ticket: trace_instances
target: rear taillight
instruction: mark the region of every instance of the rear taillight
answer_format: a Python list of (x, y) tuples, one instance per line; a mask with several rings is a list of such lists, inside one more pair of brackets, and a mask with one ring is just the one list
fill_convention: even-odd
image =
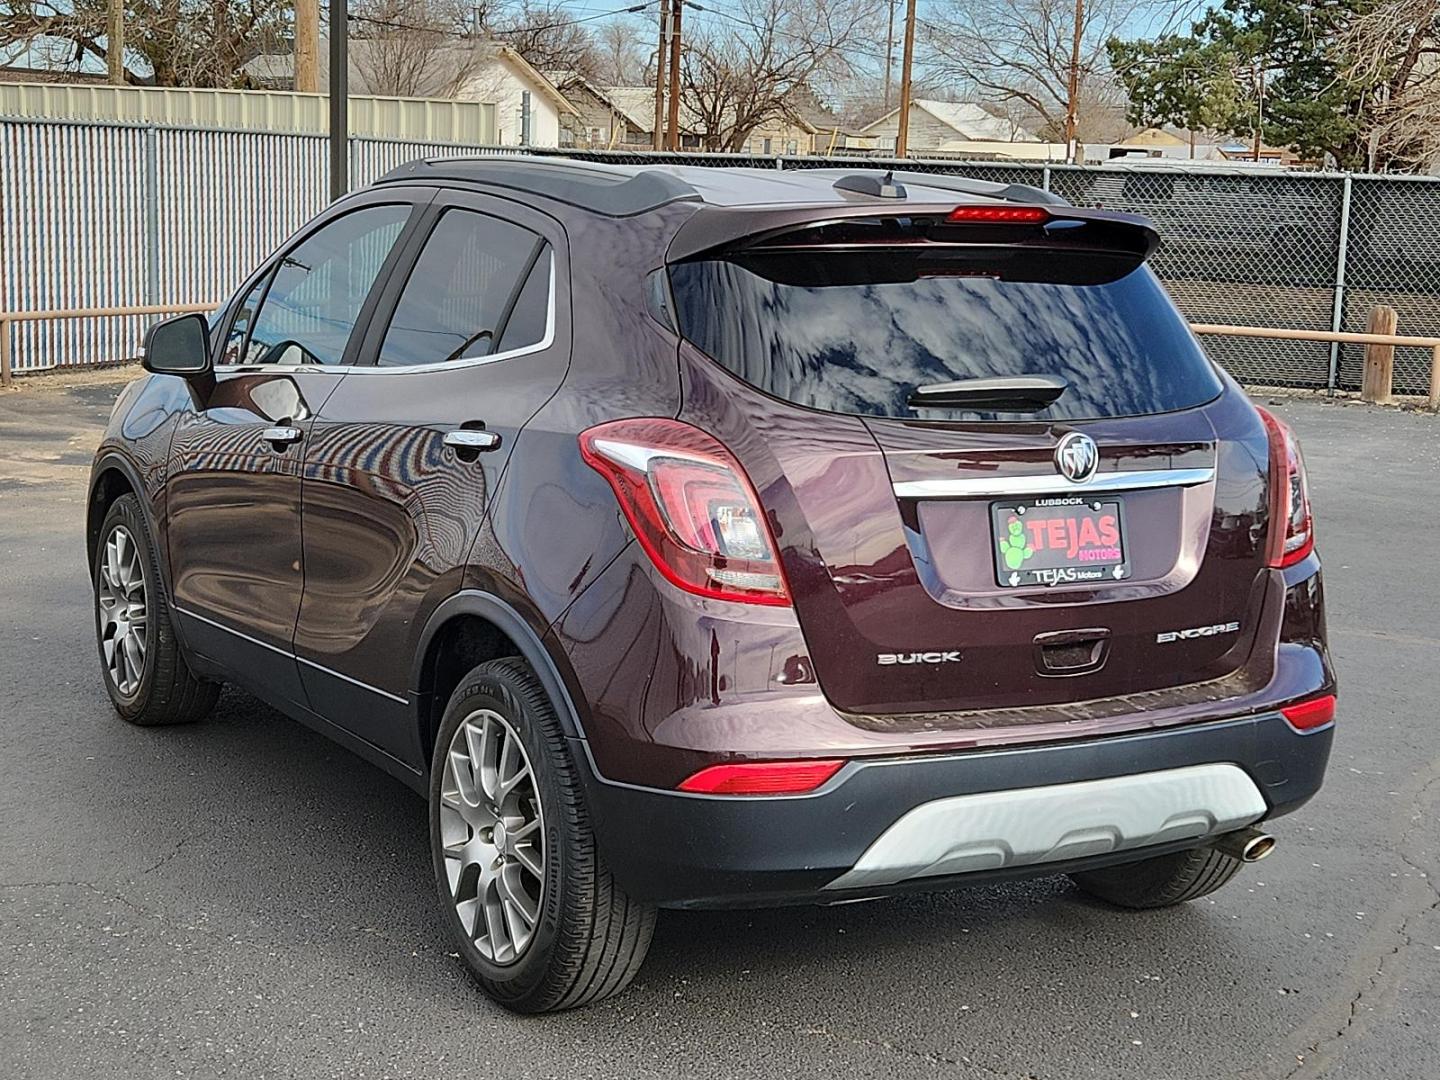
[(1314, 699), (1282, 707), (1280, 711), (1292, 728), (1302, 732), (1325, 726), (1334, 720), (1336, 708), (1336, 695), (1329, 694)]
[(816, 790), (837, 773), (844, 763), (840, 760), (813, 760), (809, 761), (772, 761), (725, 764), (704, 768), (681, 782), (679, 790), (693, 793), (743, 795), (786, 795), (803, 794)]
[(1303, 560), (1314, 548), (1313, 521), (1304, 466), (1298, 441), (1292, 430), (1264, 408), (1258, 410), (1264, 422), (1269, 440), (1270, 524), (1266, 550), (1267, 566), (1284, 568)]
[(671, 582), (689, 592), (709, 598), (769, 605), (788, 605), (790, 600), (770, 529), (748, 477), (730, 452), (714, 437), (690, 425), (672, 419), (633, 419), (610, 422), (588, 429), (579, 436), (582, 458), (608, 480), (639, 542), (660, 572)]
[(1049, 221), (1051, 217), (1050, 212), (1043, 208), (1032, 206), (1000, 206), (979, 205), (958, 207), (947, 215), (946, 221), (952, 223), (990, 223), (1043, 224)]

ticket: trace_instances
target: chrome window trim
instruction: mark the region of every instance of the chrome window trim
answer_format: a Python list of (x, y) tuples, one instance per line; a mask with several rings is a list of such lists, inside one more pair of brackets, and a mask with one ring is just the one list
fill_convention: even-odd
[(1096, 492), (1110, 492), (1171, 487), (1187, 487), (1214, 482), (1215, 467), (1200, 468), (1116, 471), (1096, 474), (1089, 482), (1077, 483), (1058, 475), (1037, 475), (962, 477), (898, 482), (892, 485), (896, 497), (917, 499), (980, 497), (1024, 497), (1048, 495), (1086, 495)]
[(215, 373), (323, 372), (377, 375), (400, 374), (431, 371), (446, 371), (484, 365), (544, 351), (552, 347), (555, 341), (557, 315), (556, 262), (554, 248), (547, 240), (549, 251), (549, 289), (546, 330), (540, 342), (495, 354), (434, 363), (383, 367), (379, 365), (324, 365), (312, 364), (262, 365), (214, 365)]

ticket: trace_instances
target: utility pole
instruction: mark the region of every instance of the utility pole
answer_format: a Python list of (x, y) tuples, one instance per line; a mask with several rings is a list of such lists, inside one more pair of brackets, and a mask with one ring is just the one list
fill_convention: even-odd
[(672, 0), (672, 8), (670, 32), (670, 52), (668, 122), (668, 150), (678, 151), (680, 147), (680, 83), (682, 16), (684, 0)]
[(348, 164), (348, 0), (330, 0), (329, 39), (329, 94), (330, 194), (332, 201), (345, 195), (349, 189)]
[(915, 25), (916, 17), (916, 0), (907, 0), (904, 37), (896, 152), (897, 157), (907, 157)]
[(113, 85), (125, 85), (124, 51), (124, 13), (123, 0), (108, 0), (106, 38), (107, 82)]
[(888, 114), (892, 88), (895, 12), (896, 0), (887, 0), (888, 20), (885, 59), (886, 63), (884, 78), (883, 106), (885, 114)]
[(294, 0), (294, 90), (300, 93), (319, 94), (318, 48), (320, 12), (318, 0)]
[(1256, 163), (1262, 160), (1262, 144), (1265, 92), (1265, 72), (1262, 59), (1257, 63), (1256, 72), (1258, 94), (1257, 99), (1257, 120), (1253, 143), (1253, 159)]
[(1065, 134), (1067, 150), (1067, 160), (1073, 164), (1078, 164), (1078, 146), (1077, 142), (1080, 76), (1080, 64), (1084, 14), (1084, 0), (1075, 0), (1075, 7), (1072, 46), (1068, 77), (1067, 110), (1065, 122)]
[(654, 113), (653, 149), (658, 151), (664, 149), (665, 143), (664, 123), (665, 119), (665, 97), (669, 6), (664, 0), (660, 1), (659, 34), (656, 58), (656, 75)]

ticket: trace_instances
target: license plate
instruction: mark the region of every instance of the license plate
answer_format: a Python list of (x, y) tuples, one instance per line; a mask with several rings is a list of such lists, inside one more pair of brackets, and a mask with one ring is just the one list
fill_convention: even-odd
[(1009, 500), (991, 503), (992, 546), (997, 583), (1006, 588), (1124, 580), (1131, 574), (1125, 542), (1122, 503), (1120, 499), (1100, 500), (1066, 496), (1025, 500)]

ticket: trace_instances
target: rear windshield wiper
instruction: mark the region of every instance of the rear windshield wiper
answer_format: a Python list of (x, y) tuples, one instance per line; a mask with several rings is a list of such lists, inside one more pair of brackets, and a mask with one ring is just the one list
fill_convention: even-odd
[(978, 378), (917, 386), (908, 394), (907, 405), (912, 409), (943, 408), (957, 408), (976, 411), (1040, 411), (1054, 403), (1069, 387), (1065, 381), (1050, 376), (1029, 375), (1008, 377)]

